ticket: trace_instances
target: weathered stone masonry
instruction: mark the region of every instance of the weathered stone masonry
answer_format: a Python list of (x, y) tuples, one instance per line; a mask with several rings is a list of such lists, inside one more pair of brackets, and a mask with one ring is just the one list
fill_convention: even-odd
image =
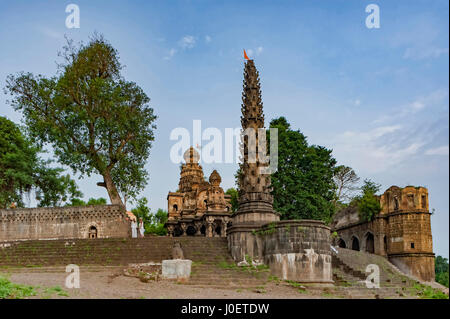
[(37, 208), (14, 209), (0, 210), (0, 241), (26, 240), (37, 239), (60, 239), (93, 238), (129, 237), (130, 233), (130, 225), (124, 207), (119, 205), (96, 205), (95, 206), (69, 207)]
[(360, 222), (356, 208), (348, 208), (340, 212), (335, 216), (332, 228), (338, 233), (339, 237), (336, 243), (340, 247), (366, 251), (372, 253), (385, 256), (402, 271), (426, 281), (433, 281), (435, 277), (434, 268), (434, 260), (435, 256), (433, 252), (431, 226), (427, 188), (410, 186), (403, 188), (392, 186), (379, 197), (382, 210), (371, 222)]

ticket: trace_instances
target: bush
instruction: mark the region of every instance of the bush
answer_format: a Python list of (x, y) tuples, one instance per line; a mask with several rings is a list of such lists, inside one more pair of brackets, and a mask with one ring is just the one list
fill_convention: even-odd
[(36, 295), (36, 292), (34, 288), (35, 287), (23, 285), (11, 283), (7, 278), (1, 277), (0, 278), (0, 299), (21, 299), (27, 297)]

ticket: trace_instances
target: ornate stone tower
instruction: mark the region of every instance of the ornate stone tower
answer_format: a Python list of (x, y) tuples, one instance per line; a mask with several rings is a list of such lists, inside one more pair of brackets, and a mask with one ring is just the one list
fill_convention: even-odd
[(268, 164), (259, 158), (258, 149), (259, 142), (262, 138), (258, 134), (265, 134), (264, 125), (263, 105), (259, 80), (259, 74), (252, 59), (245, 62), (243, 93), (242, 97), (243, 103), (241, 108), (242, 114), (241, 119), (241, 123), (243, 131), (243, 161), (240, 165), (239, 188), (239, 210), (233, 215), (232, 226), (228, 231), (228, 235), (229, 247), (233, 257), (236, 261), (240, 261), (244, 260), (246, 255), (254, 259), (262, 259), (262, 246), (258, 244), (257, 239), (252, 232), (265, 224), (272, 222), (279, 221), (279, 214), (273, 210), (273, 199), (271, 193), (270, 178), (270, 174), (263, 174), (263, 170)]

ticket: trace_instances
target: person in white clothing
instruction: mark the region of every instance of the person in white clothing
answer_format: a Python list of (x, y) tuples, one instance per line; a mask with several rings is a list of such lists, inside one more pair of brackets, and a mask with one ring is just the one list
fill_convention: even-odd
[(140, 237), (143, 238), (144, 238), (144, 232), (145, 232), (143, 219), (141, 218), (140, 217), (139, 224), (139, 229)]
[(137, 238), (137, 224), (135, 219), (132, 219), (131, 224), (132, 234), (132, 238)]

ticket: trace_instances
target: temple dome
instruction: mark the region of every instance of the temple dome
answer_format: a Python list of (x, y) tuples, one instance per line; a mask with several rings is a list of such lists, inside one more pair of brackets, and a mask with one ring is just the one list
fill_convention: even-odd
[(191, 146), (184, 154), (184, 156), (183, 156), (186, 163), (198, 163), (200, 156), (198, 152)]
[(209, 182), (214, 186), (219, 186), (221, 182), (221, 177), (217, 171), (215, 169), (211, 174), (209, 178)]

